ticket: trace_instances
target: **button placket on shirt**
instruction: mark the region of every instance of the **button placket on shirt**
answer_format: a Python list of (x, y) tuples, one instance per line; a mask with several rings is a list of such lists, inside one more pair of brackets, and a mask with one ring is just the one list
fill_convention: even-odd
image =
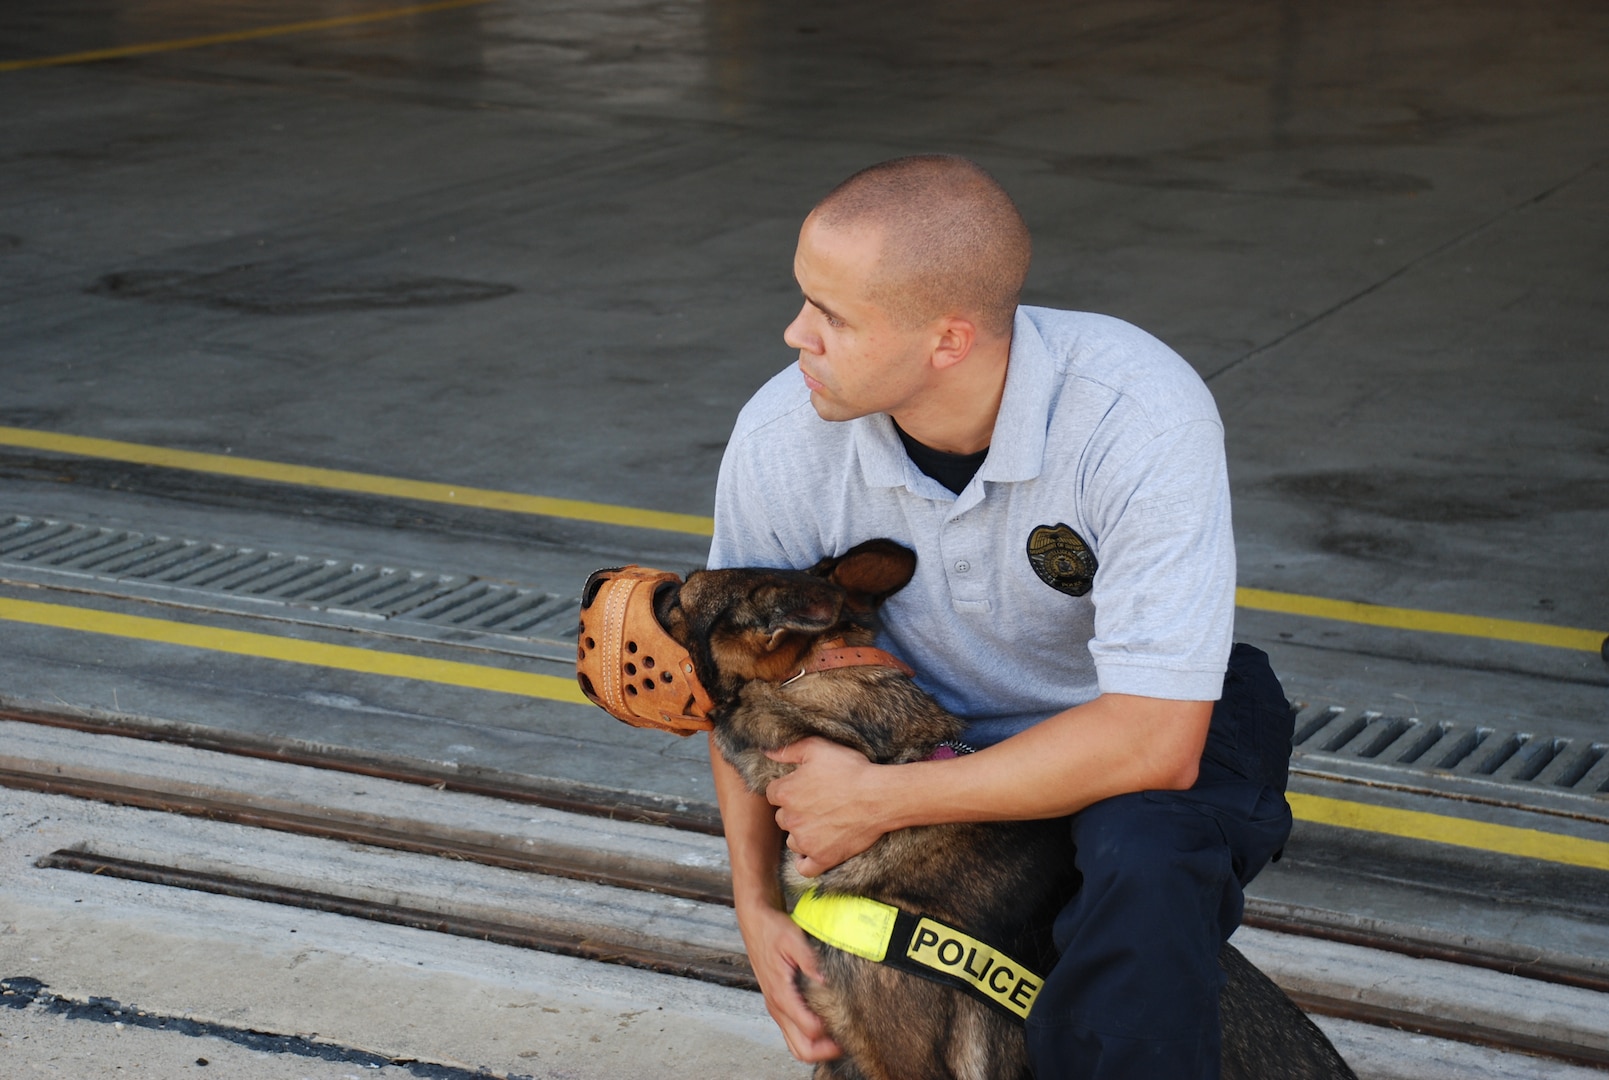
[(946, 521), (941, 531), (941, 544), (953, 609), (959, 612), (984, 613), (990, 611), (982, 544), (988, 538), (980, 535), (983, 531), (980, 525), (969, 525), (963, 518)]

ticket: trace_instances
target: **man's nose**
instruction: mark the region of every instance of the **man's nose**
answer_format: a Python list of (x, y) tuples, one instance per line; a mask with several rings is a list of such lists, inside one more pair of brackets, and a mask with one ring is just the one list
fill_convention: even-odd
[(810, 309), (810, 305), (806, 303), (785, 330), (783, 335), (785, 343), (793, 348), (818, 354), (822, 351), (820, 337), (807, 326)]

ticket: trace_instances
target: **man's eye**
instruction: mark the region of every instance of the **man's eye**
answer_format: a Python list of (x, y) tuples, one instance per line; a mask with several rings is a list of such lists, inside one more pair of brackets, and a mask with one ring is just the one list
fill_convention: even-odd
[(843, 324), (842, 320), (830, 315), (829, 315), (824, 318), (830, 327), (837, 328), (842, 328)]

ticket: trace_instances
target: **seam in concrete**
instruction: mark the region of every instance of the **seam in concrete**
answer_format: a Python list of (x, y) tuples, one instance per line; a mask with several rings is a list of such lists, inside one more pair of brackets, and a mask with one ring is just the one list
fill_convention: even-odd
[[(1302, 334), (1430, 261), (1472, 240), (1509, 217), (1544, 202), (1603, 166), (1607, 159), (1599, 159), (1547, 189), (1518, 203), (1505, 207), (1489, 218), (1409, 261), (1390, 273), (1262, 345), (1255, 347), (1216, 370), (1203, 376), (1203, 380), (1209, 384), (1222, 375)], [(1603, 647), (1609, 650), (1609, 639)]]

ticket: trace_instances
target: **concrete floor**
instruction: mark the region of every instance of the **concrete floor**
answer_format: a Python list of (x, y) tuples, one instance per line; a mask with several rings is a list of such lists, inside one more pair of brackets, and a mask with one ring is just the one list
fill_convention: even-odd
[[(353, 15), (386, 13), (388, 0), (15, 1), (0, 11), (0, 425), (704, 515), (731, 420), (749, 393), (792, 359), (779, 334), (798, 304), (790, 254), (801, 215), (834, 182), (861, 166), (898, 153), (961, 152), (992, 169), (1019, 200), (1037, 241), (1026, 300), (1130, 318), (1174, 345), (1207, 378), (1227, 423), (1242, 585), (1304, 594), (1609, 632), (1609, 9), (1587, 0), (1528, 3), (1153, 0), (1014, 5), (509, 0), (122, 58), (23, 68), (12, 61)], [(626, 729), (585, 708), (0, 623), (0, 700), (589, 785), (708, 810), (702, 747)], [(628, 560), (678, 568), (700, 565), (700, 537), (315, 491), (0, 446), (0, 515), (29, 515), (513, 580), (572, 595), (589, 568)], [(1238, 633), (1273, 653), (1293, 698), (1609, 742), (1609, 666), (1598, 655), (1511, 643), (1242, 611)], [(1315, 840), (1331, 902), (1411, 909), (1423, 881), (1380, 867), (1369, 895), (1340, 896), (1357, 864)], [(0, 594), (153, 614), (128, 596), (83, 595), (11, 571)], [(1440, 917), (1456, 923), (1471, 897), (1445, 898), (1468, 864), (1442, 870)], [(260, 631), (264, 619), (235, 607), (204, 617)], [(1281, 896), (1302, 891), (1278, 874), (1263, 883)]]
[[(96, 63), (0, 72), (6, 94), (0, 199), (0, 424), (703, 514), (725, 435), (747, 393), (791, 359), (778, 334), (797, 302), (789, 262), (798, 218), (828, 186), (859, 165), (898, 153), (937, 149), (975, 155), (1019, 198), (1038, 243), (1027, 299), (1129, 317), (1175, 345), (1209, 380), (1228, 424), (1243, 585), (1609, 631), (1609, 373), (1605, 315), (1609, 15), (1598, 3), (1153, 3), (824, 6), (499, 0), (430, 14)], [(1355, 628), (1250, 619), (1242, 634), (1270, 643), (1298, 684), (1358, 697), (1385, 682), (1418, 704), (1566, 721), (1601, 728), (1609, 668), (1592, 655), (1420, 635), (1406, 644)], [(39, 57), (385, 8), (289, 1), (219, 5), (11, 4), (0, 18), (0, 59)], [(40, 472), (28, 453), (5, 451), (0, 466), (15, 481)], [(82, 470), (81, 486), (114, 485), (102, 471)], [(1471, 694), (1468, 671), (1498, 672)]]

